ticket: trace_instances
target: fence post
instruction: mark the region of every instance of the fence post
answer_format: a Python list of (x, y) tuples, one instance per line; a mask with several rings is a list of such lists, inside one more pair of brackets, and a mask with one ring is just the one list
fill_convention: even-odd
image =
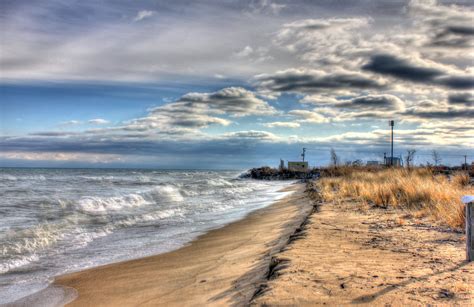
[(466, 221), (465, 219), (466, 225), (466, 253), (467, 261), (473, 261), (474, 259), (474, 202), (472, 201), (468, 203), (466, 203)]
[(465, 219), (466, 241), (466, 257), (468, 262), (473, 261), (474, 259), (474, 195), (467, 195), (462, 197), (461, 201), (465, 204)]

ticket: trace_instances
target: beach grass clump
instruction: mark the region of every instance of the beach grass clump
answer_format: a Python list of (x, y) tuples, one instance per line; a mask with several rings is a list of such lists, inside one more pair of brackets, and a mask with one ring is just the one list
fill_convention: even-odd
[(464, 173), (457, 173), (449, 176), (433, 174), (429, 168), (403, 169), (382, 169), (348, 168), (328, 174), (315, 183), (324, 201), (331, 201), (352, 200), (366, 204), (373, 207), (392, 207), (414, 211), (421, 215), (429, 217), (446, 225), (457, 228), (464, 227), (464, 206), (461, 201), (462, 196), (468, 194), (474, 194), (474, 188), (469, 182), (469, 176)]

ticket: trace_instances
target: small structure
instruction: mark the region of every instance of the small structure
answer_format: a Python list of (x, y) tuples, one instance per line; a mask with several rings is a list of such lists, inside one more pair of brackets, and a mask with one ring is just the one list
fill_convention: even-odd
[(292, 162), (289, 161), (288, 164), (288, 170), (292, 171), (296, 171), (307, 172), (308, 170), (308, 162), (304, 161)]
[(284, 160), (280, 159), (280, 162), (279, 169), (282, 170), (286, 167), (285, 166)]
[[(385, 165), (388, 166), (400, 167), (401, 165), (401, 159), (398, 157), (390, 157), (390, 156), (385, 158)], [(392, 162), (392, 158), (393, 160), (393, 165)]]
[(378, 166), (380, 164), (379, 161), (378, 161), (372, 160), (374, 161), (367, 161), (366, 165), (369, 166)]

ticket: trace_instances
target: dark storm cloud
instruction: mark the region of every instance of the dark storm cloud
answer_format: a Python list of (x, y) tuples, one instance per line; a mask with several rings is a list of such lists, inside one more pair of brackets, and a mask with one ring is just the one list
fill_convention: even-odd
[(449, 26), (446, 28), (446, 32), (461, 35), (474, 36), (474, 27), (468, 26)]
[(391, 95), (386, 94), (384, 95), (370, 95), (358, 97), (355, 98), (336, 105), (340, 107), (347, 107), (362, 110), (400, 110), (404, 109), (404, 103), (398, 97)]
[(360, 73), (346, 72), (334, 72), (330, 73), (314, 70), (305, 70), (289, 69), (291, 70), (280, 71), (274, 74), (264, 74), (256, 76), (259, 89), (267, 91), (280, 92), (288, 92), (311, 93), (329, 89), (349, 89), (353, 88), (362, 89), (382, 88), (386, 85), (378, 81), (370, 78)]
[(460, 89), (458, 90), (474, 88), (474, 77), (470, 76), (445, 76), (447, 77), (442, 77), (436, 80), (434, 80), (435, 83), (446, 86), (453, 89)]
[(417, 118), (426, 119), (472, 119), (474, 116), (474, 109), (451, 109), (449, 110), (435, 110), (431, 111), (415, 110), (409, 110), (404, 113), (404, 115), (413, 116)]
[(441, 85), (453, 89), (468, 89), (474, 87), (474, 77), (466, 75), (451, 75), (447, 72), (437, 68), (426, 67), (412, 63), (408, 61), (389, 54), (379, 54), (371, 57), (368, 63), (362, 66), (362, 69), (384, 75), (388, 75), (400, 79), (413, 82), (437, 85)]
[(468, 92), (464, 93), (460, 93), (450, 94), (448, 97), (448, 102), (451, 104), (457, 105), (474, 106), (474, 95), (471, 93)]
[(474, 27), (468, 26), (454, 25), (446, 26), (440, 30), (440, 32), (432, 38), (431, 45), (441, 47), (449, 47), (464, 48), (471, 47), (473, 42), (474, 34)]
[(443, 73), (439, 70), (431, 68), (420, 67), (412, 64), (405, 60), (400, 59), (394, 56), (386, 54), (378, 54), (380, 55), (375, 55), (370, 58), (369, 62), (362, 67), (364, 70), (387, 75), (406, 80), (417, 82), (431, 82), (436, 77), (443, 75)]

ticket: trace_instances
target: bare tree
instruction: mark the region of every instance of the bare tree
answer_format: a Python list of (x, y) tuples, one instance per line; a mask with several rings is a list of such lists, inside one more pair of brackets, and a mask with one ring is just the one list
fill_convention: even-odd
[(411, 167), (415, 156), (416, 150), (407, 150), (407, 156), (406, 154), (405, 159), (407, 167), (408, 168), (410, 168)]
[(333, 148), (331, 148), (330, 153), (331, 165), (335, 167), (339, 165), (339, 158), (337, 154)]
[(441, 163), (442, 159), (439, 154), (436, 150), (433, 150), (432, 153), (432, 158), (434, 162), (435, 166), (437, 166)]

